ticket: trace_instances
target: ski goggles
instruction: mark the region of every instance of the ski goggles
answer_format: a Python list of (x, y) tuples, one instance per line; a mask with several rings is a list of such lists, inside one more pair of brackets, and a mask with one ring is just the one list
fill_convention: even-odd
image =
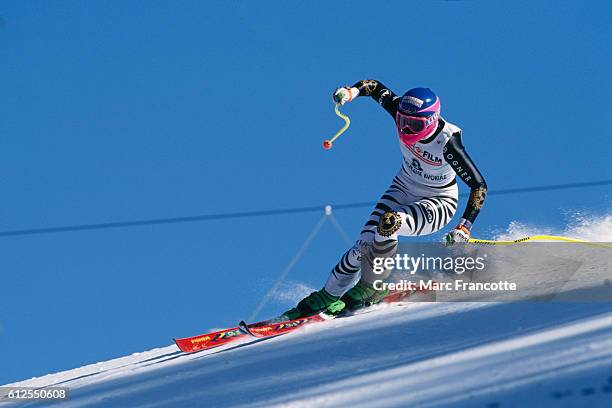
[(399, 111), (396, 114), (396, 123), (401, 133), (406, 134), (413, 134), (421, 132), (429, 126), (434, 123), (438, 116), (436, 112), (432, 112), (427, 116), (413, 116), (404, 114)]

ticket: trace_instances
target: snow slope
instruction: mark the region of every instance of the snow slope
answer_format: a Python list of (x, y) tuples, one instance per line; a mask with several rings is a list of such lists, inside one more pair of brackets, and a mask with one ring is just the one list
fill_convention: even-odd
[(605, 303), (421, 303), (406, 304), (385, 306), (369, 313), (303, 328), (302, 332), (249, 344), (185, 355), (171, 346), (18, 383), (13, 385), (42, 387), (52, 385), (69, 386), (72, 392), (70, 401), (53, 405), (64, 407), (182, 407), (205, 406), (372, 406), (472, 406), (477, 407), (612, 406), (612, 305)]
[[(380, 306), (360, 315), (305, 327), (285, 336), (239, 344), (188, 355), (182, 353), (173, 345), (12, 384), (31, 387), (66, 386), (71, 390), (71, 400), (51, 405), (59, 407), (114, 407), (305, 406), (395, 406), (504, 408), (509, 407), (612, 407), (612, 302), (518, 303), (440, 303), (406, 303)], [(597, 237), (601, 241), (612, 241), (611, 217), (605, 217), (586, 230), (603, 227)], [(612, 290), (609, 284), (596, 289), (570, 286), (566, 295), (576, 292), (595, 298)], [(612, 273), (609, 267), (586, 271), (601, 282)], [(0, 403), (0, 407), (23, 406), (48, 406), (48, 403)]]

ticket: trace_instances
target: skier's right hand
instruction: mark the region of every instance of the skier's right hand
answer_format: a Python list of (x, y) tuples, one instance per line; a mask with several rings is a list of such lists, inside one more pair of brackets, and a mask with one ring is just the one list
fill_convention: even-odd
[(359, 95), (359, 91), (358, 88), (344, 87), (340, 87), (335, 90), (333, 94), (333, 99), (336, 104), (343, 105), (346, 103), (351, 101)]

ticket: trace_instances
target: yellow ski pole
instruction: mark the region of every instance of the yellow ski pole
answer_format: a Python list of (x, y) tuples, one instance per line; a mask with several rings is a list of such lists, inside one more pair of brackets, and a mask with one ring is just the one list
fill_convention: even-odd
[(337, 116), (338, 116), (344, 120), (345, 122), (344, 126), (330, 139), (323, 142), (323, 148), (327, 150), (331, 149), (334, 141), (347, 130), (350, 125), (350, 121), (349, 117), (340, 112), (338, 103), (337, 105), (336, 103), (334, 110)]
[(603, 243), (598, 243), (582, 240), (560, 236), (546, 235), (536, 235), (534, 236), (526, 237), (514, 240), (498, 240), (500, 241), (492, 240), (478, 239), (470, 238), (468, 242), (477, 244), (492, 245), (511, 245), (518, 244), (529, 241), (556, 241), (574, 243), (596, 246), (608, 248), (612, 248), (612, 245)]

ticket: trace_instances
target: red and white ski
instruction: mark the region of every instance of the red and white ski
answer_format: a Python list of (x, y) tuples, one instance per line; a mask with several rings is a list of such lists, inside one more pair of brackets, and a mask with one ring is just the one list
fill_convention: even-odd
[[(278, 318), (263, 321), (251, 324), (241, 321), (238, 326), (214, 332), (186, 338), (173, 339), (181, 351), (188, 353), (204, 350), (244, 340), (256, 338), (267, 338), (282, 335), (293, 331), (308, 324), (317, 323), (335, 318), (335, 316), (320, 313), (315, 315), (287, 321), (278, 321)], [(390, 303), (399, 302), (418, 291), (395, 291), (389, 293), (383, 300), (384, 303)]]
[(239, 328), (243, 331), (254, 337), (263, 338), (273, 337), (293, 331), (308, 324), (321, 322), (335, 318), (335, 316), (322, 313), (319, 314), (287, 321), (273, 322), (261, 322), (248, 325), (246, 322), (242, 321), (239, 324)]
[(181, 351), (188, 353), (204, 350), (220, 346), (242, 339), (252, 337), (243, 331), (238, 327), (233, 327), (227, 329), (186, 338), (174, 339), (175, 342)]

